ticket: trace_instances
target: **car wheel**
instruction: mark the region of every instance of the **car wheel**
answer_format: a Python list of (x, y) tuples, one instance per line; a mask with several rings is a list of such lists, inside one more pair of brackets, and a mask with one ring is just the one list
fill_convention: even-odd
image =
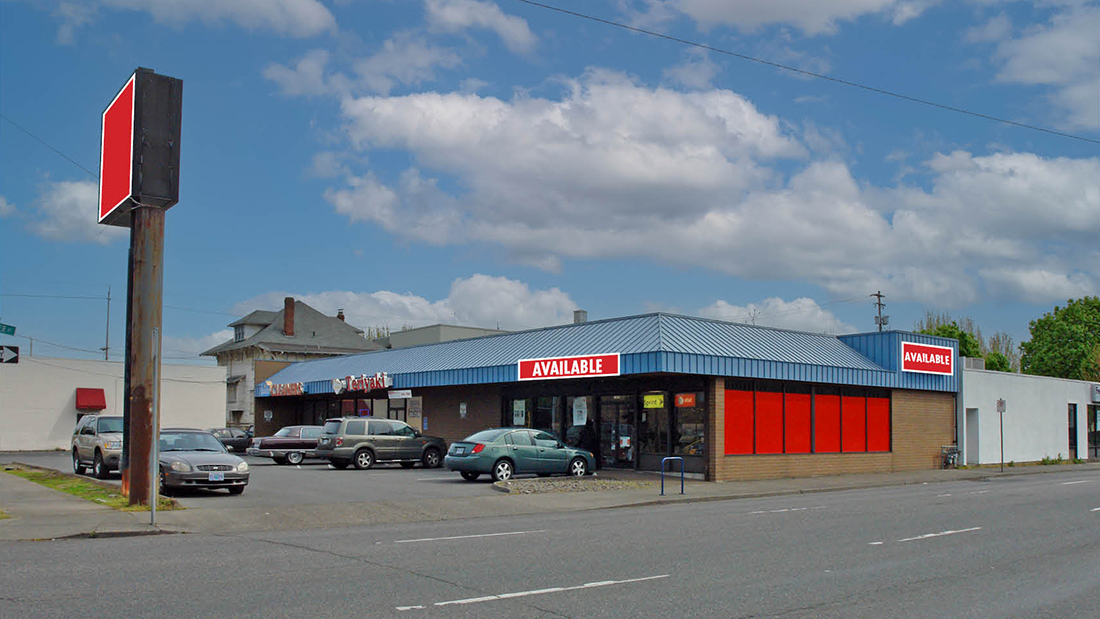
[(514, 472), (514, 465), (508, 460), (499, 460), (494, 464), (491, 475), (494, 481), (505, 481), (511, 478)]
[(292, 465), (296, 465), (300, 464), (303, 460), (304, 454), (300, 452), (289, 452), (286, 456), (286, 462)]
[(580, 458), (576, 458), (571, 461), (568, 473), (573, 476), (580, 477), (587, 475), (588, 471), (587, 465), (584, 459)]
[(102, 458), (101, 453), (97, 451), (94, 456), (92, 470), (94, 476), (98, 479), (107, 479), (109, 475), (109, 472)]
[(231, 486), (227, 488), (228, 492), (232, 495), (241, 495), (246, 487), (244, 486)]
[(439, 450), (434, 448), (430, 448), (424, 451), (422, 459), (422, 463), (425, 468), (437, 468), (441, 465), (442, 461)]
[(78, 452), (74, 447), (72, 454), (73, 468), (75, 475), (82, 475), (86, 473), (86, 468), (81, 464)]
[(273, 456), (272, 458), (275, 463), (279, 465), (285, 465), (287, 461), (285, 457), (281, 456)]
[(172, 496), (173, 492), (172, 488), (168, 486), (166, 476), (164, 472), (161, 472), (160, 477), (160, 493), (164, 496), (168, 497)]
[(354, 464), (356, 469), (363, 470), (370, 469), (374, 463), (374, 453), (368, 449), (359, 449), (354, 456)]
[(470, 481), (474, 481), (478, 479), (481, 473), (470, 471), (461, 471), (460, 473), (463, 479)]
[(334, 468), (338, 470), (343, 470), (347, 468), (350, 463), (344, 460), (330, 460), (330, 465)]

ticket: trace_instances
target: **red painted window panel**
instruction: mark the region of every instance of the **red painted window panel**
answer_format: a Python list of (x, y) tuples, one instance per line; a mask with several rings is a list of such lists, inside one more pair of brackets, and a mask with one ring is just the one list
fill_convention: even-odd
[(814, 395), (814, 451), (818, 453), (840, 452), (840, 395)]
[(866, 452), (866, 397), (842, 396), (842, 447), (844, 452)]
[(761, 454), (783, 453), (783, 394), (778, 392), (771, 392), (757, 391), (756, 395), (755, 418), (756, 442), (756, 453)]
[(811, 449), (811, 394), (789, 394), (785, 394), (785, 453), (809, 453)]
[(868, 441), (867, 450), (883, 452), (890, 451), (890, 400), (886, 398), (872, 398), (867, 398), (867, 431)]
[(725, 395), (725, 454), (730, 455), (753, 453), (753, 434), (754, 420), (753, 391), (726, 390)]

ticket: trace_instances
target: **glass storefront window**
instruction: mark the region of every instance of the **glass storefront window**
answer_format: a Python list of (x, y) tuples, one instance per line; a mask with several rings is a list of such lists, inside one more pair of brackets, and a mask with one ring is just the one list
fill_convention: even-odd
[(565, 397), (565, 416), (564, 420), (565, 430), (563, 441), (570, 446), (579, 447), (591, 451), (595, 454), (599, 453), (598, 438), (595, 433), (594, 406), (594, 397), (590, 396)]
[(340, 416), (356, 416), (355, 405), (355, 400), (342, 400), (340, 403)]
[(646, 454), (667, 455), (669, 446), (669, 419), (667, 401), (663, 394), (643, 394), (643, 407), (639, 414), (639, 421), (638, 436), (640, 453)]
[(541, 397), (536, 399), (533, 414), (532, 428), (545, 431), (555, 436), (561, 436), (561, 430), (560, 397)]
[(701, 392), (683, 394), (676, 394), (674, 410), (673, 431), (673, 454), (677, 455), (698, 456), (706, 456), (706, 439), (705, 435), (706, 419), (705, 394)]

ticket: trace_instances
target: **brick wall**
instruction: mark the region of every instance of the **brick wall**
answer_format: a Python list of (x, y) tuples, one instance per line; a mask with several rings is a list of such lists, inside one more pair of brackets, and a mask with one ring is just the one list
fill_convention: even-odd
[[(488, 428), (501, 426), (501, 394), (500, 385), (476, 385), (470, 386), (440, 387), (413, 389), (414, 395), (423, 396), (423, 406), (424, 434), (442, 437), (448, 444), (459, 441), (473, 433)], [(460, 405), (466, 402), (466, 419), (460, 418)]]
[(747, 455), (728, 456), (724, 454), (724, 379), (718, 378), (707, 384), (712, 418), (709, 440), (711, 464), (707, 479), (717, 481), (727, 481), (827, 475), (870, 472), (887, 472), (938, 468), (940, 464), (940, 446), (952, 444), (954, 434), (955, 394), (951, 393), (893, 390), (891, 394), (891, 453), (855, 453)]

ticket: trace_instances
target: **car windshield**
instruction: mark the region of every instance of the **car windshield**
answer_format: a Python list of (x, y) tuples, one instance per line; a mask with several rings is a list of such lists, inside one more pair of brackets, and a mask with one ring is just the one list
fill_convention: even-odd
[(97, 430), (99, 434), (108, 433), (119, 433), (123, 432), (123, 417), (102, 417), (98, 419), (97, 426)]
[(493, 441), (507, 431), (499, 429), (495, 429), (493, 430), (485, 430), (474, 434), (467, 437), (464, 441), (477, 443), (478, 442), (485, 443)]
[(335, 434), (340, 430), (341, 421), (337, 419), (335, 420), (327, 420), (323, 427), (323, 432), (326, 434)]
[(225, 452), (224, 447), (212, 434), (200, 432), (163, 432), (160, 436), (160, 451), (164, 452), (171, 451), (198, 451)]

